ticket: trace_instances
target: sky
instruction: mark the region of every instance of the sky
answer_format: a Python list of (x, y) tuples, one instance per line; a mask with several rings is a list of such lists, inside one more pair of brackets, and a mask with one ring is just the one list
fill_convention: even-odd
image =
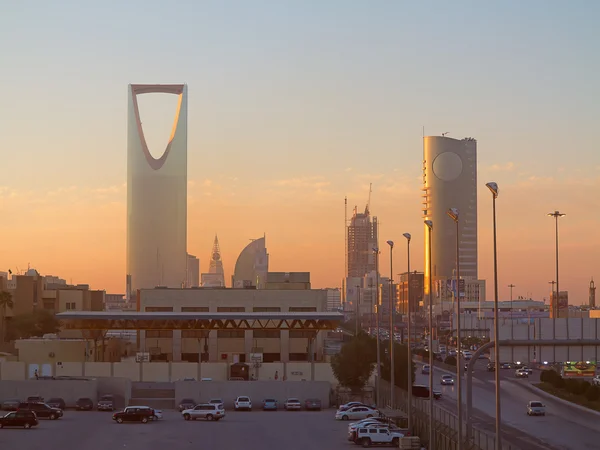
[[(600, 3), (593, 1), (566, 2), (545, 0), (491, 2), (297, 1), (110, 1), (96, 2), (31, 0), (0, 5), (0, 271), (27, 270), (26, 266), (113, 293), (124, 293), (125, 277), (127, 84), (132, 83), (188, 83), (188, 251), (200, 257), (201, 271), (207, 270), (213, 238), (218, 232), (227, 281), (239, 253), (251, 240), (266, 233), (271, 271), (310, 271), (313, 287), (338, 287), (344, 275), (344, 200), (363, 209), (372, 183), (371, 210), (381, 223), (380, 240), (396, 240), (394, 269), (405, 271), (404, 231), (413, 234), (412, 268), (422, 270), (424, 233), (421, 206), (422, 134), (478, 139), (479, 227), (479, 274), (488, 281), (487, 299), (493, 298), (492, 209), (486, 181), (497, 181), (499, 298), (509, 299), (508, 284), (515, 284), (514, 295), (547, 299), (555, 272), (554, 222), (546, 214), (557, 209), (567, 214), (560, 222), (560, 290), (568, 290), (571, 303), (587, 302), (589, 281), (594, 275), (599, 281), (600, 151), (597, 134), (600, 111), (600, 29), (597, 25)], [(159, 94), (142, 96), (140, 111), (151, 153), (160, 156), (173, 125), (174, 99)]]

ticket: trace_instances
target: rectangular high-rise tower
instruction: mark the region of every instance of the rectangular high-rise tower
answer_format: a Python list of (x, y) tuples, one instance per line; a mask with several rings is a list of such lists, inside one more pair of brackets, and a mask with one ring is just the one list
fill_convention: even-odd
[[(127, 268), (128, 294), (139, 289), (160, 286), (175, 288), (185, 286), (187, 274), (187, 90), (186, 84), (164, 85), (149, 85), (131, 84), (128, 88), (127, 212)], [(138, 105), (137, 95), (163, 93), (177, 95), (179, 99), (171, 135), (163, 154), (158, 159), (153, 157), (148, 148), (142, 127)]]
[(356, 208), (347, 228), (347, 250), (348, 266), (347, 277), (356, 277), (361, 278), (368, 274), (376, 269), (375, 256), (373, 250), (378, 244), (378, 223), (376, 217), (371, 218), (369, 209), (367, 205), (364, 213), (359, 213)]
[(432, 274), (429, 273), (429, 245), (427, 228), (425, 224), (425, 292), (427, 297), (429, 288), (429, 277), (433, 275), (433, 281), (448, 279), (455, 276), (456, 262), (456, 224), (446, 213), (451, 207), (459, 210), (459, 248), (460, 276), (477, 279), (478, 273), (477, 182), (477, 141), (471, 137), (459, 140), (441, 136), (426, 136), (424, 140), (423, 183), (423, 218), (433, 222), (431, 250)]

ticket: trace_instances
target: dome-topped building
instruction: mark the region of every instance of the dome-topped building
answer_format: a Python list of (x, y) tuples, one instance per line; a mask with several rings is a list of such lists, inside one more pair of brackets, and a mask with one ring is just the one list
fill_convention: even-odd
[(241, 252), (236, 262), (234, 273), (232, 277), (232, 287), (237, 288), (249, 287), (253, 286), (259, 289), (264, 288), (267, 276), (268, 268), (268, 254), (266, 248), (266, 238), (264, 237), (252, 240)]

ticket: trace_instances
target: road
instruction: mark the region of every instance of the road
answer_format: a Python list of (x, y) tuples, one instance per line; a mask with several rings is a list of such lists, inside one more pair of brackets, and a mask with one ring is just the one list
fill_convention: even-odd
[(347, 432), (348, 423), (334, 420), (334, 409), (318, 412), (288, 412), (284, 411), (270, 412), (255, 411), (251, 412), (227, 412), (227, 418), (218, 422), (194, 421), (185, 422), (176, 411), (165, 411), (163, 420), (146, 424), (135, 423), (117, 424), (111, 420), (111, 413), (66, 411), (62, 419), (54, 421), (41, 419), (38, 427), (30, 430), (18, 429), (0, 429), (0, 448), (26, 450), (65, 450), (78, 448), (85, 450), (130, 450), (201, 449), (222, 450), (239, 449), (250, 450), (279, 449), (292, 450), (325, 449), (331, 450), (348, 449)]
[[(513, 442), (524, 450), (535, 449), (567, 450), (600, 449), (600, 418), (592, 413), (586, 413), (553, 400), (541, 399), (547, 408), (546, 417), (530, 417), (526, 415), (526, 403), (530, 400), (538, 400), (533, 392), (524, 387), (525, 383), (537, 382), (539, 378), (539, 371), (535, 371), (534, 376), (527, 380), (514, 378), (514, 370), (501, 370), (501, 404), (503, 425), (508, 428), (505, 439)], [(495, 413), (495, 385), (493, 372), (486, 372), (486, 360), (477, 361), (474, 374), (473, 389), (474, 424), (493, 433), (495, 429), (494, 421)], [(441, 388), (443, 397), (439, 405), (456, 412), (456, 386), (440, 386), (439, 381), (441, 375), (447, 373), (436, 368), (434, 372), (434, 387)], [(416, 383), (429, 385), (427, 375), (422, 375), (418, 364)], [(466, 381), (463, 381), (463, 396), (466, 406)]]

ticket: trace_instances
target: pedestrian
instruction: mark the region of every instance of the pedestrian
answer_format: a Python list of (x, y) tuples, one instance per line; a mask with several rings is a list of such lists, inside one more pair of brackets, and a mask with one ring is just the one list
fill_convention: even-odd
[(39, 376), (37, 368), (36, 370), (35, 368), (34, 375), (37, 381), (38, 379), (39, 381)]

